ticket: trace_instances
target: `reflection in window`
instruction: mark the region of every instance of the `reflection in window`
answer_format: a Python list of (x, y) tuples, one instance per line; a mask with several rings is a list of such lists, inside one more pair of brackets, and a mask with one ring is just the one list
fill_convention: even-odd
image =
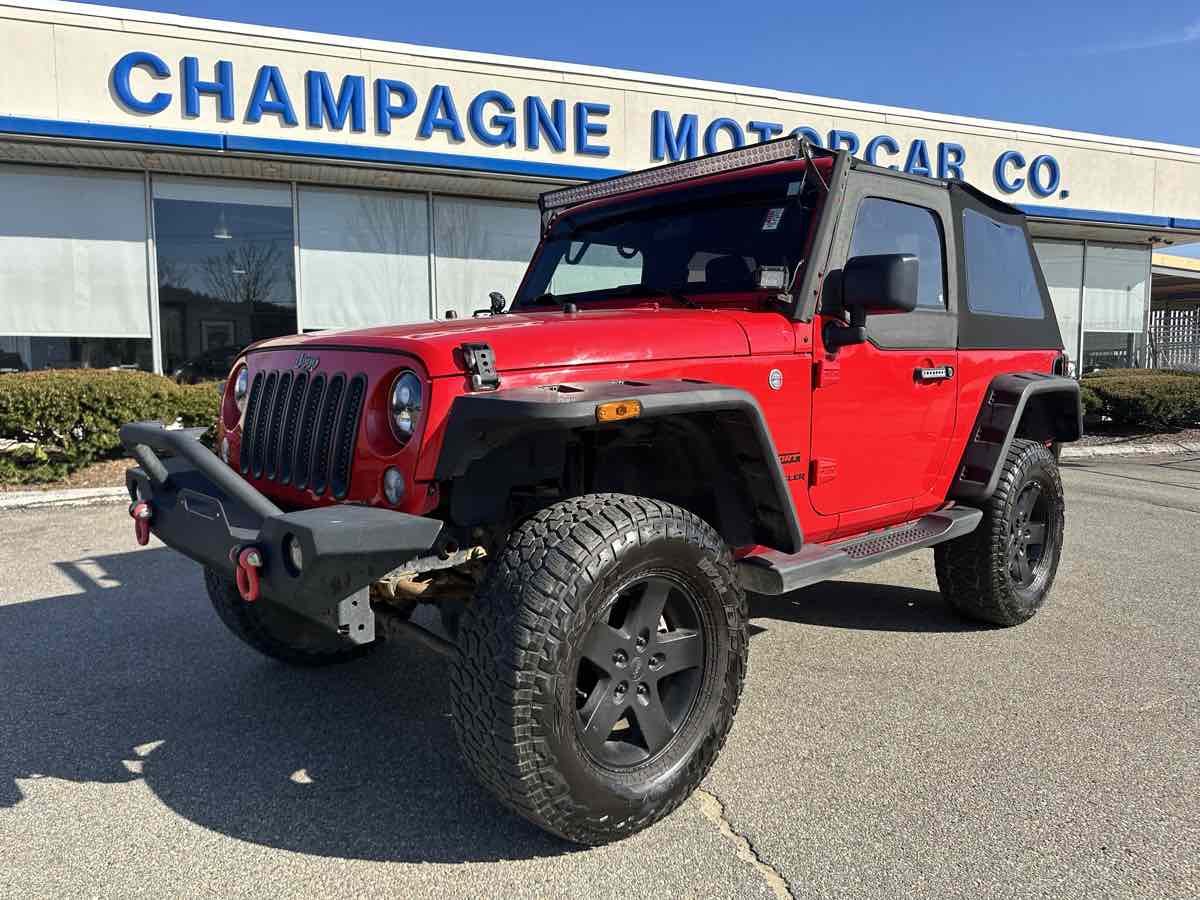
[(0, 338), (0, 374), (47, 369), (82, 368), (112, 368), (152, 370), (152, 347), (150, 339), (119, 338), (7, 336)]
[(185, 382), (224, 377), (240, 349), (257, 340), (296, 332), (295, 284), (290, 189), (286, 187), (184, 181), (155, 182), (154, 213), (164, 371)]

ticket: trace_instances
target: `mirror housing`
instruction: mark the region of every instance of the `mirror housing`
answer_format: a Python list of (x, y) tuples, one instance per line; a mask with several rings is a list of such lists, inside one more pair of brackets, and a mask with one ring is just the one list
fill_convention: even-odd
[(911, 254), (875, 254), (857, 256), (848, 260), (841, 273), (842, 304), (850, 316), (849, 327), (843, 327), (831, 322), (826, 324), (823, 335), (824, 345), (834, 351), (841, 346), (864, 342), (866, 338), (866, 318), (868, 314), (884, 314), (910, 312), (916, 309), (918, 296), (918, 258)]

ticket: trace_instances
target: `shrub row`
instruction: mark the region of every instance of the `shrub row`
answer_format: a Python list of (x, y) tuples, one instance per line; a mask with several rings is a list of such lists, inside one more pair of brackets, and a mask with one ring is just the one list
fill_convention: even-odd
[(219, 411), (220, 398), (214, 384), (180, 385), (163, 376), (140, 372), (100, 370), (58, 370), (0, 375), (0, 482), (28, 483), (54, 481), (96, 460), (121, 456), (118, 428), (129, 421), (156, 420), (169, 424), (178, 421), (185, 427), (213, 426)]
[(1096, 417), (1103, 416), (1120, 427), (1177, 429), (1200, 424), (1200, 373), (1174, 370), (1115, 369), (1105, 370), (1085, 376), (1080, 383), (1085, 415)]

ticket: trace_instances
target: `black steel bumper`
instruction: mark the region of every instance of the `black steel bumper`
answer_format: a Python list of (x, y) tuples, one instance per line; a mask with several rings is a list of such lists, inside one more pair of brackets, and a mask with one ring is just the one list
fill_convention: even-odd
[[(237, 572), (237, 556), (243, 548), (256, 547), (262, 560), (258, 573), (262, 600), (282, 605), (359, 643), (374, 638), (374, 623), (367, 595), (369, 585), (404, 563), (427, 553), (434, 545), (443, 527), (440, 521), (384, 509), (346, 504), (285, 512), (239, 476), (197, 440), (204, 429), (168, 430), (154, 422), (126, 424), (120, 431), (121, 441), (141, 465), (128, 470), (126, 478), (131, 501), (148, 503), (150, 528), (166, 545), (233, 579)], [(303, 562), (295, 569), (284, 546), (288, 540), (298, 541)]]

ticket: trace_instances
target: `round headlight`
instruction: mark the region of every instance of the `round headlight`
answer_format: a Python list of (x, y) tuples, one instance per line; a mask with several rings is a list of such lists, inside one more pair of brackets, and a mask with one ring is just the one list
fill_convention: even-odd
[(389, 415), (395, 437), (403, 446), (410, 440), (417, 427), (422, 407), (422, 385), (420, 380), (412, 371), (405, 371), (399, 375), (393, 384), (389, 400)]
[(235, 379), (233, 392), (234, 400), (240, 415), (245, 413), (248, 390), (248, 371), (247, 367), (243, 365), (240, 369)]

